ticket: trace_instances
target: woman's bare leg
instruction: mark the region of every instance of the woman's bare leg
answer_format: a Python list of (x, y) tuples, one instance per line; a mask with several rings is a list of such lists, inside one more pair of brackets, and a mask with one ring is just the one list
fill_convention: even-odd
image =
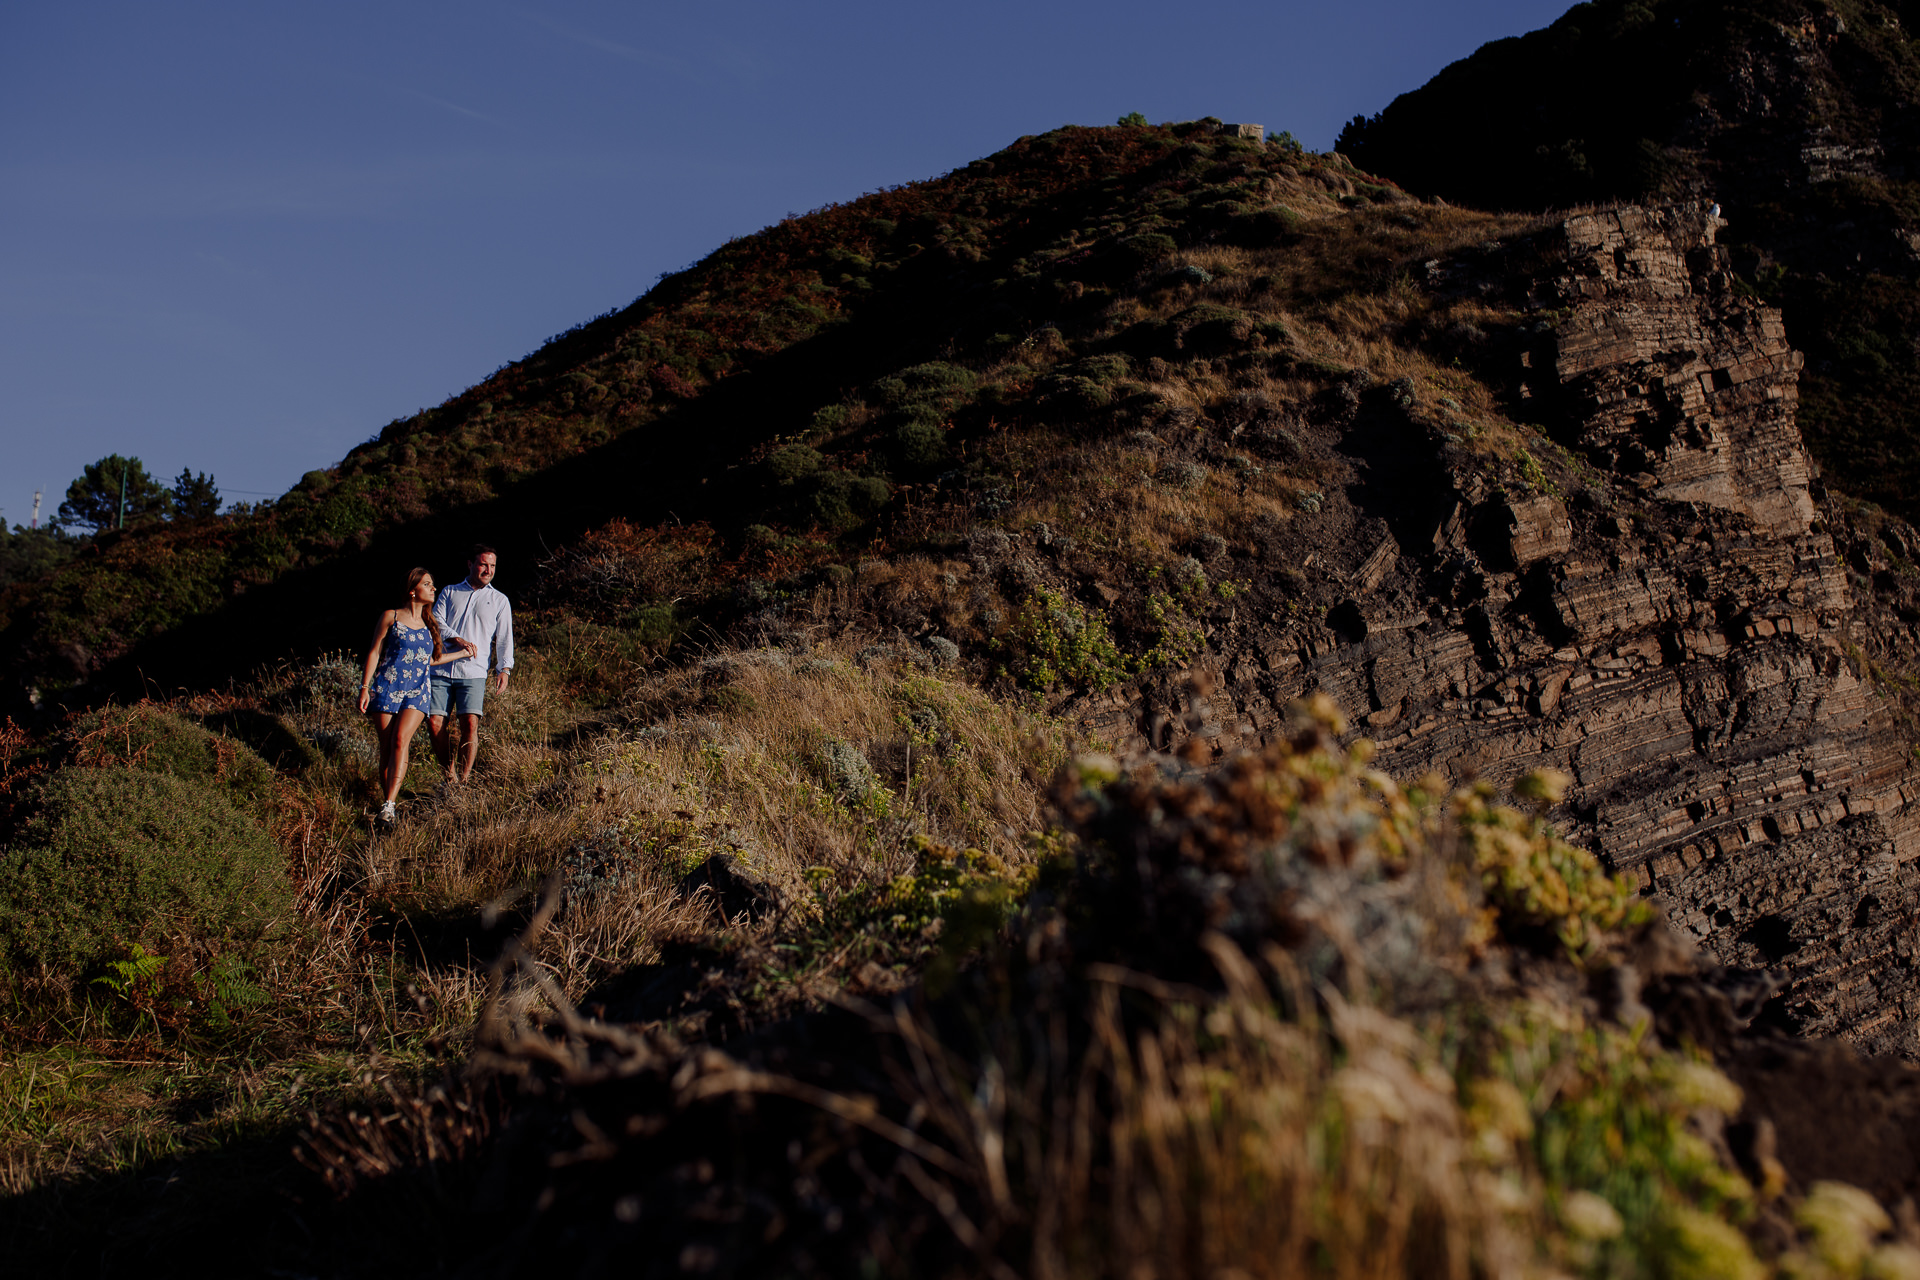
[(391, 736), (389, 732), (390, 723), (394, 717), (390, 713), (374, 712), (370, 716), (375, 722), (377, 733), (379, 768), (378, 776), (380, 789), (383, 794), (387, 791), (391, 770)]
[(413, 736), (424, 719), (424, 714), (417, 709), (407, 708), (398, 713), (393, 723), (393, 743), (389, 753), (392, 763), (391, 777), (387, 780), (385, 800), (392, 804), (397, 798), (409, 766), (410, 748)]

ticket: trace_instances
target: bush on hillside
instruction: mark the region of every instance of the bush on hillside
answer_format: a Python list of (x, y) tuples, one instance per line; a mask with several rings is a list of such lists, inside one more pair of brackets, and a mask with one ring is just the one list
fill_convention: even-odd
[(1124, 391), (1132, 366), (1125, 354), (1110, 353), (1088, 357), (1065, 364), (1038, 379), (1034, 389), (1041, 403), (1070, 412), (1087, 412), (1107, 406), (1116, 398), (1116, 392)]
[(548, 676), (570, 697), (590, 706), (610, 705), (626, 695), (640, 675), (679, 637), (685, 625), (675, 614), (673, 602), (653, 602), (630, 611), (616, 627), (574, 617), (558, 621), (530, 621), (523, 630), (528, 668)]
[(280, 852), (270, 835), (231, 803), (227, 787), (129, 768), (80, 768), (60, 771), (41, 788), (39, 812), (21, 831), (18, 843), (0, 853), (0, 961), (15, 971), (70, 981), (141, 944), (150, 952), (169, 954), (180, 948), (219, 953), (250, 950), (284, 933), (293, 897)]
[[(832, 466), (826, 455), (807, 446), (789, 443), (770, 454), (763, 465), (781, 515), (796, 522), (832, 530), (848, 528), (879, 510), (888, 501), (891, 491), (883, 479), (871, 476), (860, 476)], [(904, 433), (898, 443), (907, 461), (931, 456), (933, 443), (944, 449), (944, 443)]]
[(964, 368), (940, 362), (928, 362), (900, 370), (873, 383), (869, 393), (871, 399), (890, 408), (916, 404), (945, 404), (972, 391), (977, 382), (976, 375)]
[[(849, 528), (878, 511), (891, 497), (891, 488), (880, 477), (859, 475), (826, 465), (824, 457), (803, 446), (788, 446), (769, 458), (769, 469), (776, 478), (776, 509), (785, 518), (799, 524), (833, 530)], [(931, 442), (902, 440), (903, 453)]]
[(1259, 247), (1280, 243), (1301, 225), (1301, 217), (1288, 207), (1278, 204), (1264, 207), (1237, 205), (1226, 207), (1221, 232), (1228, 243), (1250, 247)]
[(245, 744), (207, 730), (177, 714), (146, 702), (132, 706), (107, 708), (82, 715), (70, 727), (75, 763), (88, 767), (124, 767), (169, 776), (222, 791), (235, 806), (264, 821), (270, 819), (277, 778), (272, 768)]
[(951, 456), (946, 441), (946, 433), (940, 425), (921, 421), (911, 421), (898, 428), (895, 433), (896, 450), (901, 464), (910, 472), (926, 472), (947, 461)]
[(1179, 249), (1178, 243), (1170, 236), (1157, 231), (1127, 236), (1115, 241), (1108, 252), (1116, 267), (1116, 274), (1130, 274), (1170, 259)]
[(789, 444), (772, 451), (764, 463), (768, 477), (774, 485), (785, 488), (795, 485), (817, 472), (825, 465), (825, 456), (817, 450), (803, 444)]

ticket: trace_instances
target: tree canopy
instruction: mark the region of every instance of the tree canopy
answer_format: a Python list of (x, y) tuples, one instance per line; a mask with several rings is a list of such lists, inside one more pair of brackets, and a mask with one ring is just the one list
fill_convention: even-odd
[(213, 476), (184, 468), (173, 484), (171, 492), (174, 513), (178, 518), (192, 520), (218, 515), (221, 504), (221, 498)]
[(83, 475), (72, 482), (54, 520), (60, 527), (85, 526), (97, 532), (119, 527), (123, 477), (125, 488), (125, 524), (129, 527), (166, 518), (174, 512), (175, 494), (149, 475), (139, 458), (125, 458), (115, 453), (85, 466)]

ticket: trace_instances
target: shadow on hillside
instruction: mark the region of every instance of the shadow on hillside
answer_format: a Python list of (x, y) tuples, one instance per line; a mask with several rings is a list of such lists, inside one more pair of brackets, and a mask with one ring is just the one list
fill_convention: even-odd
[(369, 927), (369, 940), (381, 948), (391, 947), (424, 972), (481, 971), (498, 957), (507, 941), (527, 925), (531, 904), (525, 899), (504, 909), (476, 907), (441, 910), (402, 910), (376, 906)]
[(317, 1176), (294, 1160), (291, 1150), (299, 1129), (290, 1124), (183, 1157), (148, 1160), (132, 1171), (79, 1177), (0, 1200), (0, 1250), (11, 1274), (46, 1278), (136, 1275), (152, 1278), (213, 1275), (354, 1275), (442, 1273), (468, 1254), (485, 1225), (472, 1209), (480, 1175), (478, 1162), (432, 1167), (382, 1181), (380, 1194), (337, 1203)]
[(276, 769), (286, 773), (299, 774), (320, 758), (318, 751), (297, 734), (279, 717), (253, 709), (239, 708), (206, 715), (200, 720), (208, 729), (243, 743)]
[(1419, 556), (1432, 548), (1434, 535), (1459, 499), (1446, 479), (1448, 472), (1443, 458), (1425, 430), (1398, 408), (1380, 403), (1377, 395), (1358, 412), (1338, 442), (1339, 451), (1356, 464), (1357, 478), (1346, 490), (1357, 511), (1384, 522), (1403, 554)]

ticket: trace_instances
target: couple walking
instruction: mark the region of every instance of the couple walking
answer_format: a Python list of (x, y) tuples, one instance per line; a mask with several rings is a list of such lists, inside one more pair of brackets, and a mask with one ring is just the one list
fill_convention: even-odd
[(449, 784), (467, 779), (474, 766), (490, 668), (496, 693), (505, 693), (513, 663), (512, 616), (506, 596), (491, 585), (497, 569), (497, 555), (492, 547), (475, 545), (469, 555), (467, 578), (439, 592), (429, 571), (418, 567), (408, 573), (404, 603), (382, 613), (367, 656), (358, 709), (374, 717), (380, 740), (380, 776), (384, 794), (378, 822), (389, 827), (396, 821), (395, 804), (408, 768), (411, 742), (422, 720), (427, 720), (434, 749)]

